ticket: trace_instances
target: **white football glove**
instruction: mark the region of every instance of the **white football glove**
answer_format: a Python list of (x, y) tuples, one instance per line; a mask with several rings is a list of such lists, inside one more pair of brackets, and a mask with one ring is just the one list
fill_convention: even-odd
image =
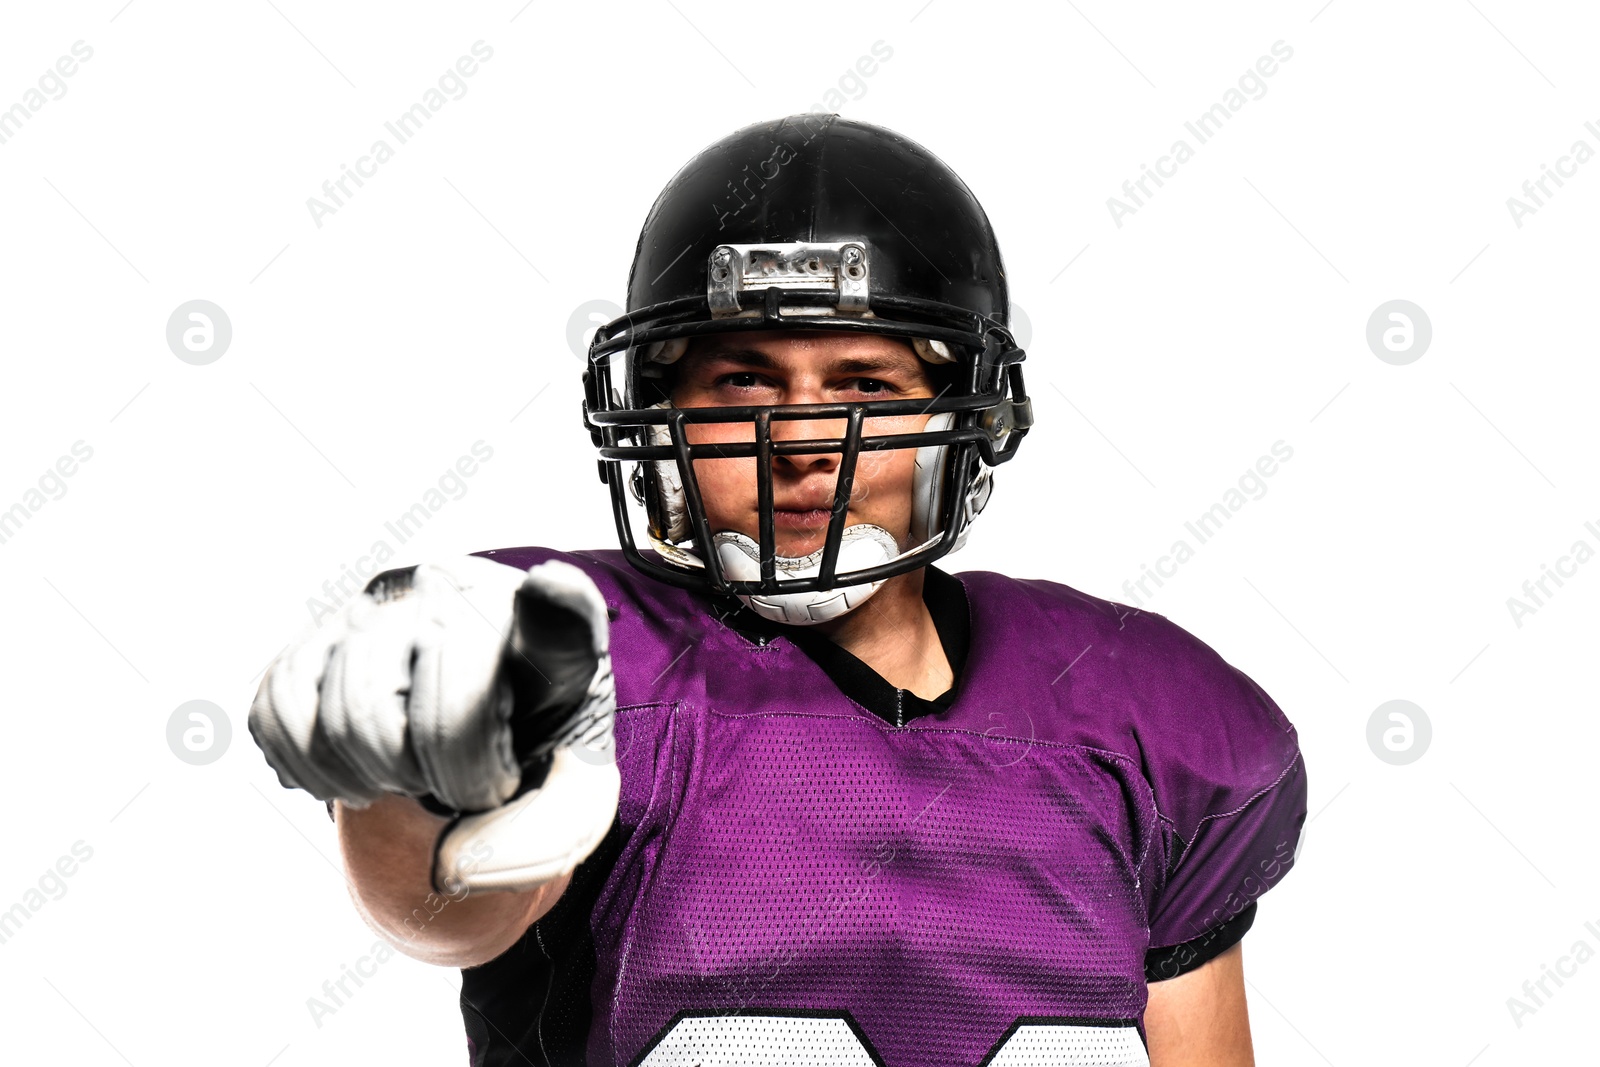
[(436, 891), (527, 888), (570, 871), (598, 845), (613, 821), (621, 784), (611, 746), (614, 693), (606, 606), (590, 578), (574, 565), (553, 560), (524, 571), (479, 556), (382, 573), (318, 630), (310, 630), (285, 650), (266, 672), (249, 715), (249, 730), (284, 786), (363, 808), (385, 792), (413, 796), (435, 812), (457, 815), (440, 836), (432, 874)]

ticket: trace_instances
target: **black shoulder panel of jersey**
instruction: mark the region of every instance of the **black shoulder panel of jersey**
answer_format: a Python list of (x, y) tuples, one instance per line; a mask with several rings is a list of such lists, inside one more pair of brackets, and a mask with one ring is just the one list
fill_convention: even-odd
[(1176, 945), (1150, 949), (1145, 956), (1145, 975), (1147, 983), (1167, 980), (1192, 971), (1213, 959), (1240, 941), (1252, 926), (1257, 911), (1257, 903), (1253, 901), (1234, 916), (1193, 939)]

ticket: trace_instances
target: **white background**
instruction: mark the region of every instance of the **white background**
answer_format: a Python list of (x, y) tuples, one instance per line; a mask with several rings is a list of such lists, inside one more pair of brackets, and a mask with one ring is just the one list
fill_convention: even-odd
[[(1300, 727), (1313, 813), (1299, 865), (1264, 901), (1244, 953), (1261, 1064), (1521, 1064), (1591, 1056), (1600, 962), (1586, 963), (1518, 1026), (1506, 1002), (1581, 939), (1600, 951), (1593, 799), (1597, 561), (1584, 565), (1518, 626), (1506, 602), (1600, 523), (1594, 473), (1596, 161), (1516, 225), (1505, 202), (1600, 122), (1595, 15), (1583, 5), (1471, 2), (1179, 5), (904, 2), (829, 7), (665, 1), (625, 5), (217, 3), (107, 0), (91, 4), (8, 6), (0, 17), (0, 109), (16, 104), (79, 39), (94, 55), (0, 147), (2, 419), (0, 510), (18, 503), (78, 440), (94, 453), (0, 548), (8, 703), (0, 762), (10, 814), (0, 872), (0, 910), (19, 902), (77, 841), (93, 853), (0, 949), (0, 1062), (266, 1065), (465, 1062), (457, 972), (394, 958), (319, 1027), (305, 1003), (375, 942), (350, 904), (322, 805), (280, 788), (244, 728), (256, 681), (319, 595), (480, 439), (494, 456), (402, 547), (395, 564), (498, 546), (613, 547), (609, 510), (578, 420), (580, 364), (566, 343), (569, 315), (589, 299), (619, 301), (640, 223), (657, 191), (690, 155), (741, 125), (826, 104), (918, 139), (963, 174), (994, 220), (1031, 334), (1027, 370), (1039, 420), (953, 569), (1000, 569), (1128, 602), (1125, 589), (1281, 439), (1294, 455), (1145, 605), (1195, 633), (1260, 683)], [(494, 57), (320, 228), (305, 205), (481, 39)], [(214, 300), (232, 320), (232, 346), (206, 367), (179, 362), (165, 342), (168, 315), (190, 299)], [(1367, 719), (1389, 699), (1413, 700), (1432, 720), (1432, 746), (1414, 764), (1389, 766), (1367, 747)], [(1380, 361), (1364, 339), (1369, 315), (1392, 298), (1416, 302), (1433, 322), (1432, 346), (1409, 366)], [(200, 698), (226, 709), (232, 745), (207, 767), (181, 763), (165, 740), (174, 708)], [(1293, 55), (1207, 144), (1184, 131), (1281, 39)], [(1196, 155), (1118, 227), (1106, 202), (1182, 136)], [(893, 54), (838, 103), (824, 96), (880, 40)]]

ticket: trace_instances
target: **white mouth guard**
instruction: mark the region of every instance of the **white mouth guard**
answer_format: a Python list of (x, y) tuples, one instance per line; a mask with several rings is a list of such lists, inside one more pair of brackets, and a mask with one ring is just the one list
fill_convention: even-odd
[[(880, 581), (809, 592), (747, 596), (738, 598), (764, 619), (787, 625), (812, 625), (834, 619), (860, 606), (884, 584)], [(891, 562), (902, 553), (890, 532), (873, 524), (855, 524), (843, 529), (835, 573), (845, 573)], [(743, 534), (729, 531), (716, 534), (713, 541), (726, 577), (738, 581), (760, 581), (760, 544)], [(823, 548), (803, 557), (775, 557), (778, 578), (795, 579), (814, 577), (820, 573)]]

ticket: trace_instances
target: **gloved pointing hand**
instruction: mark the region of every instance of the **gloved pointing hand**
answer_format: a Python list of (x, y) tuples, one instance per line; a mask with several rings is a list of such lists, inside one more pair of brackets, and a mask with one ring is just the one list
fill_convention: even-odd
[(362, 808), (386, 792), (413, 796), (436, 813), (460, 815), (441, 834), (433, 874), (436, 887), (523, 889), (568, 872), (598, 844), (614, 818), (620, 781), (612, 754), (612, 721), (615, 704), (606, 606), (592, 579), (572, 564), (553, 560), (523, 571), (480, 556), (381, 573), (321, 628), (302, 635), (269, 666), (249, 715), (249, 729), (283, 785)]

